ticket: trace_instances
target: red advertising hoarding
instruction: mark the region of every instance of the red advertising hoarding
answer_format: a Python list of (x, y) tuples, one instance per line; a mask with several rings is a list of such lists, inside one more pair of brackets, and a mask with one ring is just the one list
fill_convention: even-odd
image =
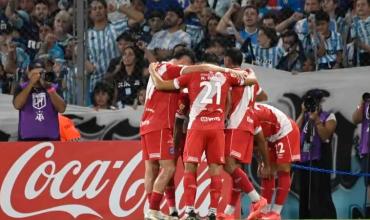
[[(90, 220), (97, 219), (128, 219), (132, 220), (143, 219), (143, 209), (146, 204), (146, 196), (144, 188), (144, 165), (139, 141), (109, 141), (105, 142), (87, 142), (73, 143), (45, 142), (41, 143), (27, 142), (6, 142), (0, 143), (0, 156), (1, 160), (0, 179), (1, 186), (0, 193), (0, 219), (47, 219), (61, 220), (72, 219)], [(204, 161), (198, 169), (198, 188), (196, 200), (196, 207), (201, 215), (206, 215), (210, 200), (208, 189), (210, 182)], [(176, 191), (177, 205), (181, 215), (184, 211), (183, 190), (183, 167), (180, 162), (176, 174)], [(222, 196), (219, 209), (223, 211), (227, 201), (231, 184), (231, 180), (224, 172)], [(167, 214), (167, 207), (164, 200), (162, 206), (162, 211)]]

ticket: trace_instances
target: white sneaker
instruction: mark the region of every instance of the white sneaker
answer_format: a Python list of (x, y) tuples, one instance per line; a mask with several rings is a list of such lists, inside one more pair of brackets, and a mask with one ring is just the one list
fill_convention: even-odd
[(154, 210), (149, 209), (148, 213), (147, 214), (147, 218), (145, 219), (150, 220), (166, 220), (166, 218), (160, 211)]

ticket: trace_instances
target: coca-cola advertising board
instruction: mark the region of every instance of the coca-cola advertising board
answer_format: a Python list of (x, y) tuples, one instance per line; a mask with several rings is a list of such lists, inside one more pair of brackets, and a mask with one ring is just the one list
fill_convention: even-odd
[[(144, 206), (147, 206), (146, 195), (144, 188), (144, 165), (139, 141), (109, 141), (105, 142), (86, 142), (74, 143), (44, 142), (40, 143), (30, 142), (6, 142), (0, 143), (0, 156), (1, 160), (0, 181), (1, 185), (0, 194), (0, 219), (35, 219), (56, 220), (79, 219), (83, 220), (106, 219), (130, 219), (134, 220), (143, 219)], [(196, 203), (200, 215), (206, 215), (210, 201), (208, 190), (210, 182), (207, 172), (206, 163), (202, 162), (198, 170), (198, 187)], [(183, 185), (183, 165), (179, 162), (176, 174), (176, 200), (181, 215), (184, 211), (184, 202), (182, 196), (184, 190)], [(224, 172), (222, 197), (220, 201), (220, 210), (224, 209), (227, 201), (231, 183), (229, 178)], [(163, 200), (161, 208), (163, 212), (167, 213), (168, 208)]]

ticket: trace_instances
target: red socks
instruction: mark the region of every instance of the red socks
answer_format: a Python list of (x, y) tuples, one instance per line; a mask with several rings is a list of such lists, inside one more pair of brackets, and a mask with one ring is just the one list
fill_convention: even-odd
[[(234, 183), (234, 184), (239, 185), (240, 189), (241, 189), (246, 193), (247, 193), (251, 192), (254, 188), (247, 175), (241, 168), (236, 168), (232, 174), (231, 176), (232, 176)], [(236, 186), (235, 188), (237, 188)]]
[(235, 207), (240, 199), (241, 189), (237, 187), (236, 188), (234, 183), (233, 181), (233, 186), (231, 190), (231, 196), (229, 204), (230, 205)]
[(218, 207), (220, 197), (222, 188), (222, 179), (220, 175), (214, 175), (216, 176), (211, 176), (210, 191), (210, 197), (211, 201), (210, 204), (210, 208), (213, 208), (217, 209)]
[(273, 177), (269, 178), (263, 178), (262, 180), (261, 189), (261, 193), (262, 197), (266, 198), (268, 204), (271, 204), (273, 193), (275, 189), (275, 178)]
[(150, 200), (152, 192), (148, 193), (147, 194), (146, 196), (148, 201), (150, 204)]
[(275, 200), (275, 204), (279, 205), (283, 205), (287, 197), (290, 190), (290, 186), (291, 182), (290, 173), (288, 172), (284, 172), (280, 171), (277, 173), (278, 177), (278, 187)]
[(194, 206), (196, 193), (197, 184), (196, 181), (196, 173), (186, 172), (184, 174), (184, 183), (183, 181), (184, 187), (184, 198), (185, 206)]
[(151, 194), (150, 199), (149, 208), (153, 210), (158, 210), (159, 212), (160, 208), (160, 203), (162, 199), (163, 196), (164, 195), (153, 191)]
[(165, 196), (167, 203), (168, 207), (176, 207), (175, 194), (175, 189), (174, 178), (172, 178), (168, 183), (168, 184), (165, 190)]

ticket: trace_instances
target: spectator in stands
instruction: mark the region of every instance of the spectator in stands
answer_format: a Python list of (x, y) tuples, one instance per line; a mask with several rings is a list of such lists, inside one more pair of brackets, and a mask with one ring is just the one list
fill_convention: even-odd
[(358, 18), (354, 19), (351, 29), (351, 38), (354, 40), (356, 49), (357, 49), (358, 63), (361, 66), (370, 66), (370, 0), (356, 0), (356, 13)]
[(141, 87), (140, 89), (139, 87), (137, 94), (137, 99), (136, 97), (133, 107), (135, 109), (139, 108), (137, 107), (139, 106), (144, 106), (145, 102), (146, 93), (146, 89), (145, 87)]
[(9, 0), (5, 0), (0, 1), (0, 34), (9, 33), (11, 29), (11, 25), (9, 24), (7, 16), (5, 14), (5, 10), (7, 6), (7, 1)]
[(118, 106), (119, 108), (123, 108), (127, 105), (133, 105), (135, 100), (137, 96), (138, 89), (144, 86), (143, 78), (144, 68), (144, 62), (143, 55), (142, 51), (138, 48), (134, 46), (129, 46), (124, 49), (121, 61), (116, 67), (114, 71), (112, 76), (110, 76), (110, 81), (113, 83), (115, 91), (115, 96), (113, 104)]
[(215, 13), (217, 16), (222, 17), (226, 13), (230, 6), (232, 2), (229, 0), (208, 0), (208, 3), (211, 8)]
[(121, 63), (123, 54), (126, 47), (133, 46), (136, 44), (136, 41), (129, 32), (125, 32), (118, 36), (116, 40), (118, 48), (120, 55), (110, 60), (109, 65), (107, 70), (107, 74), (110, 74), (114, 72), (117, 65), (118, 65)]
[(268, 12), (270, 13), (266, 13), (262, 18), (261, 21), (262, 25), (270, 28), (274, 28), (274, 30), (277, 24), (277, 18), (275, 14), (271, 12)]
[(189, 5), (184, 11), (184, 15), (185, 19), (184, 24), (185, 22), (185, 29), (186, 31), (191, 37), (193, 47), (199, 43), (202, 39), (204, 35), (203, 28), (201, 21), (201, 14), (203, 10), (207, 7), (207, 1), (205, 0), (192, 0)]
[(37, 55), (37, 58), (46, 58), (64, 60), (64, 50), (57, 41), (58, 41), (56, 34), (56, 33), (53, 28), (51, 20), (50, 20), (42, 24), (39, 28), (40, 34), (39, 38), (41, 42), (41, 45)]
[(275, 68), (278, 64), (284, 53), (284, 50), (280, 47), (277, 46), (278, 41), (278, 37), (276, 33), (275, 29), (270, 28), (263, 26), (261, 26), (258, 35), (258, 45), (257, 45), (253, 47), (254, 63), (256, 65), (271, 68)]
[[(231, 16), (238, 11), (241, 7), (237, 3), (233, 3), (225, 14), (220, 21), (217, 27), (218, 32), (224, 35), (234, 35), (237, 43), (238, 47), (248, 44), (256, 45), (258, 36), (258, 11), (256, 7), (250, 6), (245, 7), (243, 14), (243, 28), (237, 31), (235, 24), (231, 21)], [(230, 28), (228, 29), (228, 25)]]
[(303, 68), (305, 60), (306, 60), (302, 46), (298, 38), (298, 35), (292, 30), (288, 30), (282, 35), (283, 47), (285, 51), (284, 55), (279, 62), (276, 68), (294, 73), (301, 72), (303, 71)]
[(127, 23), (123, 22), (122, 20), (110, 23), (107, 17), (107, 4), (105, 0), (92, 0), (89, 5), (89, 14), (92, 21), (92, 26), (88, 30), (87, 36), (88, 46), (87, 45), (88, 60), (86, 63), (86, 68), (88, 73), (90, 73), (90, 92), (92, 91), (96, 83), (102, 79), (107, 70), (110, 60), (120, 55), (115, 43), (118, 36), (122, 33), (128, 29)]
[[(30, 63), (30, 58), (29, 56), (19, 43), (16, 41), (12, 35), (6, 35), (2, 34), (4, 35), (0, 35), (0, 54), (1, 62), (3, 63), (5, 71), (12, 74), (16, 74), (17, 70), (18, 69), (25, 70), (28, 66)], [(17, 78), (18, 83), (20, 79), (21, 78)], [(1, 40), (2, 37), (2, 42)]]
[(76, 39), (72, 38), (70, 38), (65, 48), (65, 61), (60, 63), (60, 67), (58, 63), (54, 68), (54, 70), (57, 74), (60, 70), (60, 75), (64, 76), (64, 80), (63, 78), (64, 83), (62, 86), (63, 96), (65, 101), (69, 104), (77, 104), (77, 95), (81, 93), (81, 88), (77, 88), (77, 70), (76, 66), (74, 62), (77, 58), (77, 44)]
[(51, 82), (45, 80), (42, 73), (45, 67), (45, 65), (41, 62), (37, 61), (31, 65), (27, 74), (29, 80), (19, 85), (15, 92), (13, 102), (15, 109), (19, 110), (19, 115), (18, 136), (21, 141), (59, 140), (60, 136), (59, 133), (58, 112), (62, 113), (66, 110), (66, 105), (63, 99), (57, 94), (55, 85)]
[[(332, 154), (331, 143), (333, 135), (336, 129), (337, 123), (335, 115), (322, 109), (322, 104), (324, 97), (328, 97), (330, 94), (326, 91), (314, 89), (307, 92), (303, 97), (302, 110), (297, 120), (297, 124), (301, 129), (301, 159), (302, 165), (307, 166), (324, 169), (331, 170), (333, 161), (332, 158)], [(299, 180), (300, 182), (300, 190), (299, 195), (300, 199), (299, 210), (299, 219), (336, 219), (336, 211), (331, 194), (331, 185), (330, 174), (326, 173), (300, 170)]]
[(29, 15), (32, 14), (33, 11), (35, 6), (35, 1), (33, 0), (19, 0), (19, 9), (24, 11), (28, 13)]
[(56, 36), (58, 45), (62, 46), (63, 48), (64, 50), (68, 42), (72, 37), (72, 35), (70, 33), (72, 26), (72, 20), (71, 16), (67, 11), (63, 10), (60, 10), (56, 15), (54, 19), (53, 27), (53, 31)]
[(163, 60), (167, 58), (172, 55), (172, 50), (175, 46), (179, 44), (184, 43), (189, 47), (191, 46), (191, 39), (190, 35), (182, 30), (181, 28), (184, 18), (184, 14), (182, 8), (168, 8), (164, 22), (166, 29), (158, 32), (154, 35), (151, 41), (147, 47), (147, 49), (153, 51), (158, 61), (159, 60)]
[(92, 104), (93, 104), (92, 108), (93, 108), (97, 111), (107, 109), (111, 110), (115, 110), (116, 108), (112, 105), (113, 103), (113, 98), (114, 94), (113, 89), (107, 82), (101, 81), (97, 83), (96, 84), (92, 93), (91, 99)]
[(144, 41), (147, 43), (149, 43), (152, 39), (152, 38), (157, 32), (161, 31), (164, 25), (163, 18), (164, 20), (164, 14), (163, 12), (158, 10), (154, 10), (154, 11), (149, 12), (147, 17), (147, 21), (149, 29), (148, 33), (147, 31), (147, 36), (142, 39)]
[(330, 19), (330, 30), (333, 31), (340, 33), (344, 33), (345, 23), (344, 17), (338, 14), (339, 0), (324, 0), (321, 2), (322, 10), (325, 12), (329, 15)]
[(6, 84), (7, 78), (6, 73), (2, 64), (0, 60), (0, 94), (7, 93), (5, 92), (6, 88)]
[(342, 57), (343, 47), (341, 35), (338, 33), (330, 30), (329, 25), (330, 19), (328, 14), (322, 11), (316, 13), (315, 19), (317, 31), (319, 36), (319, 40), (321, 45), (318, 51), (318, 58), (319, 56), (318, 65), (319, 69), (329, 69), (340, 68), (342, 63)]

